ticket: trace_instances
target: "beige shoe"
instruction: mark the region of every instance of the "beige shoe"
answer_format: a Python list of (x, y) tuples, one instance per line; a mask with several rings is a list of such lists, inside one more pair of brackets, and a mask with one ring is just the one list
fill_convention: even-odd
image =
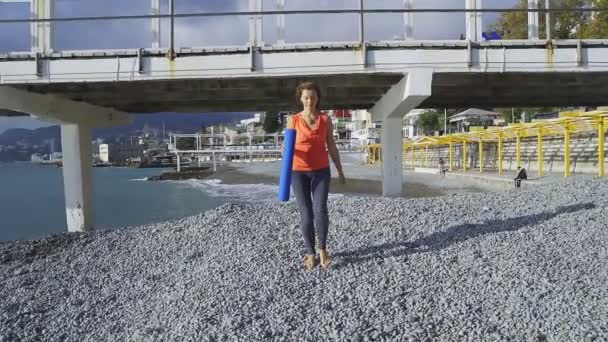
[(316, 260), (315, 255), (306, 255), (304, 261), (304, 266), (307, 271), (309, 271), (313, 269), (317, 264)]
[(331, 261), (331, 260), (326, 250), (320, 250), (319, 254), (320, 258), (320, 266), (325, 269), (328, 269), (330, 265)]

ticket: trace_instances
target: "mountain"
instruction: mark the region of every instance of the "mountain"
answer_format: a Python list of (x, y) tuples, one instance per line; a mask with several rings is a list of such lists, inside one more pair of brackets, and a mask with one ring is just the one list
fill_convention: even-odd
[[(174, 113), (161, 113), (157, 114), (136, 114), (131, 125), (94, 129), (93, 134), (94, 138), (110, 139), (122, 136), (132, 135), (143, 130), (146, 125), (151, 129), (156, 130), (162, 130), (164, 123), (165, 132), (186, 133), (192, 133), (198, 131), (201, 127), (214, 125), (222, 123), (229, 123), (252, 117), (253, 113), (214, 113), (196, 114)], [(7, 145), (14, 144), (21, 141), (31, 144), (37, 144), (42, 143), (46, 140), (51, 138), (60, 139), (60, 127), (57, 125), (30, 130), (22, 128), (15, 128), (9, 129), (0, 135), (0, 145)]]
[(178, 113), (140, 114), (135, 115), (133, 124), (126, 126), (119, 126), (101, 129), (95, 129), (93, 133), (94, 138), (112, 139), (118, 137), (132, 135), (136, 132), (141, 132), (146, 125), (151, 129), (162, 131), (164, 123), (165, 132), (182, 133), (193, 133), (199, 130), (203, 127), (224, 123), (238, 122), (240, 120), (253, 117), (254, 113), (231, 113), (206, 113), (202, 114)]

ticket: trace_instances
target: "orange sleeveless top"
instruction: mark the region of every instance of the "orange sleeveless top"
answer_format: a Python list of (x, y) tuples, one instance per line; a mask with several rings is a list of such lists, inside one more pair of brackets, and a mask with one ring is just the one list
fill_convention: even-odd
[(291, 168), (295, 171), (313, 171), (323, 169), (329, 167), (329, 162), (328, 153), (326, 147), (326, 143), (328, 127), (327, 120), (329, 120), (328, 116), (323, 113), (320, 114), (313, 127), (309, 127), (305, 121), (301, 116), (301, 112), (293, 116), (293, 128), (297, 131), (293, 163)]

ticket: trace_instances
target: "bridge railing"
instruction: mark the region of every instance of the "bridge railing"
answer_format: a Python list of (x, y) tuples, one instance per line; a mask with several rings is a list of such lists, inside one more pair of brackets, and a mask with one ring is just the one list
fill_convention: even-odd
[[(246, 20), (247, 27), (239, 32), (249, 35), (242, 47), (259, 48), (266, 46), (285, 46), (287, 41), (286, 16), (291, 18), (315, 15), (347, 18), (348, 32), (344, 37), (353, 39), (347, 42), (357, 44), (362, 48), (378, 36), (374, 34), (374, 27), (382, 24), (390, 18), (400, 17), (401, 25), (389, 40), (394, 41), (411, 41), (426, 35), (429, 28), (429, 15), (458, 15), (460, 20), (465, 20), (464, 32), (452, 31), (449, 38), (478, 42), (488, 39), (498, 39), (496, 35), (488, 35), (484, 33), (484, 20), (502, 13), (512, 13), (516, 15), (527, 15), (527, 37), (520, 37), (532, 40), (551, 39), (555, 29), (554, 25), (544, 25), (545, 33), (541, 32), (544, 23), (553, 23), (552, 15), (567, 12), (587, 14), (590, 20), (599, 13), (606, 12), (608, 9), (589, 6), (584, 8), (551, 8), (548, 0), (529, 0), (527, 8), (490, 8), (482, 6), (482, 0), (467, 0), (453, 1), (457, 7), (449, 8), (424, 8), (425, 2), (420, 0), (401, 0), (402, 7), (387, 8), (371, 7), (379, 4), (370, 0), (352, 0), (359, 6), (342, 9), (286, 10), (288, 0), (275, 0), (275, 9), (263, 9), (263, 0), (249, 0), (246, 8), (241, 4), (238, 11), (178, 11), (175, 6), (188, 2), (184, 0), (151, 0), (150, 14), (83, 16), (56, 16), (56, 0), (0, 0), (0, 33), (0, 37), (8, 37), (10, 30), (5, 29), (10, 25), (17, 31), (24, 32), (24, 25), (30, 25), (31, 52), (45, 54), (61, 50), (55, 42), (66, 37), (58, 37), (56, 29), (58, 25), (83, 22), (87, 25), (103, 22), (107, 23), (126, 22), (138, 23), (130, 26), (127, 32), (141, 25), (150, 26), (150, 34), (138, 35), (134, 41), (135, 48), (168, 50), (168, 56), (173, 59), (179, 51), (184, 41), (182, 35), (196, 35), (201, 22), (191, 23), (192, 19), (211, 21), (220, 18), (234, 20), (238, 18)], [(29, 15), (7, 16), (8, 11), (1, 11), (2, 7), (15, 4), (30, 5)], [(272, 19), (276, 22), (276, 42), (270, 43), (264, 39), (267, 31), (265, 23)], [(106, 45), (96, 48), (96, 41), (100, 41), (99, 37), (87, 37), (86, 49), (103, 49)], [(320, 32), (313, 37), (314, 42), (322, 42), (329, 32)], [(0, 51), (15, 51), (9, 47), (4, 47), (2, 42), (15, 41), (0, 38)], [(123, 36), (110, 29), (111, 39), (117, 40)], [(416, 26), (416, 16), (428, 16)], [(19, 40), (13, 46), (22, 47), (28, 45)], [(234, 30), (244, 22), (238, 21), (239, 25), (232, 25), (227, 29)], [(151, 41), (144, 44), (142, 40), (146, 37), (151, 37)], [(444, 24), (440, 19), (434, 26), (440, 26)], [(340, 22), (332, 23), (333, 27), (340, 27)], [(215, 36), (221, 36), (228, 32), (220, 32)], [(61, 34), (68, 34), (67, 30), (63, 29)], [(314, 26), (310, 31), (316, 31)]]

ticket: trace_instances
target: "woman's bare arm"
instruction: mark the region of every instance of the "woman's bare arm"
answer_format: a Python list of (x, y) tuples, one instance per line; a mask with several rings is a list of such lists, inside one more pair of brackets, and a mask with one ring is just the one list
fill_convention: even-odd
[(327, 136), (326, 142), (329, 154), (331, 158), (334, 163), (339, 175), (341, 183), (344, 183), (344, 175), (340, 159), (339, 152), (337, 148), (336, 143), (333, 136), (333, 125), (330, 119), (328, 119), (328, 123)]

